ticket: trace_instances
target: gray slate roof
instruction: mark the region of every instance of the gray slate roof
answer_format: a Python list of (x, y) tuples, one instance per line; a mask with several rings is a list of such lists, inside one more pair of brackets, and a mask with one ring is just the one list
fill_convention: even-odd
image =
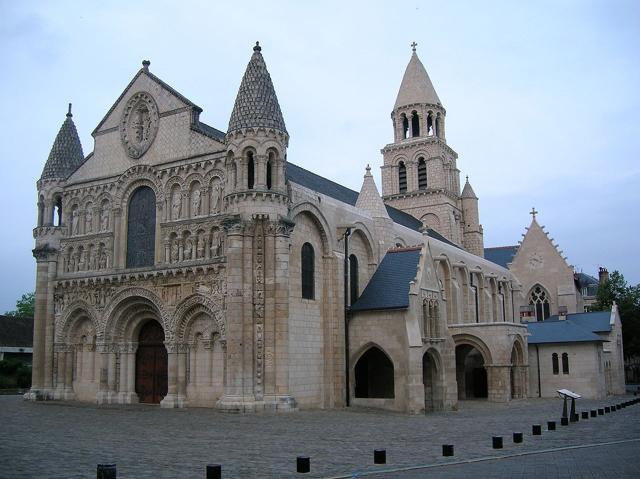
[(56, 137), (49, 155), (42, 172), (40, 179), (65, 179), (79, 167), (84, 161), (84, 156), (80, 140), (75, 125), (73, 121), (71, 112), (69, 112)]
[(585, 287), (587, 290), (587, 296), (596, 296), (599, 285), (599, 280), (587, 274), (579, 272), (581, 273), (575, 273), (574, 277), (578, 287), (581, 291)]
[(354, 305), (352, 305), (351, 311), (387, 310), (392, 309), (406, 309), (409, 305), (409, 283), (415, 278), (420, 254), (420, 248), (408, 248), (400, 250), (390, 250), (385, 256), (365, 289)]
[[(355, 206), (359, 195), (359, 193), (339, 184), (307, 170), (294, 164), (287, 162), (286, 169), (286, 179), (292, 182), (350, 205)], [(421, 221), (409, 214), (385, 204), (389, 217), (396, 223), (416, 231), (421, 231), (423, 226)], [(453, 246), (459, 247), (447, 239), (434, 230), (428, 228), (427, 232), (428, 236)]]
[(515, 245), (514, 246), (510, 246), (487, 248), (484, 249), (484, 258), (488, 260), (505, 268), (508, 268), (508, 263), (512, 262), (519, 246)]
[(527, 323), (527, 327), (530, 335), (527, 339), (529, 344), (571, 343), (580, 342), (600, 342), (604, 341), (601, 337), (568, 320), (558, 321), (551, 321), (547, 320), (543, 322), (537, 322)]
[(611, 332), (610, 317), (611, 313), (609, 311), (593, 312), (568, 314), (565, 320), (560, 320), (557, 314), (542, 322), (527, 323), (527, 327), (532, 335), (528, 339), (529, 344), (572, 342), (605, 341), (595, 333)]
[(253, 54), (243, 77), (229, 122), (228, 133), (243, 128), (256, 127), (274, 128), (286, 133), (287, 131), (271, 78), (261, 53), (261, 48), (256, 41)]
[(27, 317), (16, 317), (0, 315), (0, 347), (20, 347), (31, 348), (33, 344), (33, 318)]

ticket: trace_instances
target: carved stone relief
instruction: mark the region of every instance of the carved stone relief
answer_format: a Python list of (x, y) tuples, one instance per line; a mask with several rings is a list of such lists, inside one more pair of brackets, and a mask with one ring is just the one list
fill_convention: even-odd
[(120, 129), (121, 139), (126, 152), (132, 158), (137, 159), (143, 156), (149, 148), (153, 142), (157, 133), (159, 121), (159, 115), (157, 106), (152, 96), (145, 92), (138, 92), (131, 97), (125, 106), (120, 125)]

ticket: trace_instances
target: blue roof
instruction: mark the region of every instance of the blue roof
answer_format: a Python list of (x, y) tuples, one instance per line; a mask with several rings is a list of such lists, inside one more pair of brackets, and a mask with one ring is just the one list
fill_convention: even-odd
[[(359, 193), (339, 184), (307, 170), (294, 164), (287, 162), (286, 171), (286, 179), (292, 182), (350, 205), (355, 206), (359, 195)], [(387, 205), (385, 205), (389, 217), (396, 223), (419, 232), (423, 226), (422, 222), (413, 216), (405, 212)], [(428, 228), (427, 232), (428, 236), (456, 247), (459, 247), (444, 237), (434, 230)]]
[(484, 255), (485, 259), (501, 266), (508, 269), (508, 263), (511, 263), (517, 251), (518, 247), (517, 245), (513, 245), (515, 246), (510, 246), (487, 248), (484, 249)]
[[(566, 320), (576, 324), (584, 329), (595, 333), (600, 332), (611, 332), (611, 327), (610, 323), (611, 311), (600, 311), (598, 312), (591, 312), (568, 314)], [(555, 315), (548, 318), (545, 322), (556, 321), (560, 321), (557, 315)]]
[(365, 289), (355, 304), (351, 306), (351, 311), (361, 311), (395, 309), (406, 309), (409, 305), (409, 283), (415, 278), (420, 254), (420, 248), (390, 250), (385, 256)]
[(551, 321), (547, 320), (543, 322), (537, 322), (527, 323), (527, 327), (530, 335), (527, 339), (529, 344), (567, 343), (570, 342), (598, 342), (605, 341), (601, 337), (587, 330), (568, 320), (558, 321)]

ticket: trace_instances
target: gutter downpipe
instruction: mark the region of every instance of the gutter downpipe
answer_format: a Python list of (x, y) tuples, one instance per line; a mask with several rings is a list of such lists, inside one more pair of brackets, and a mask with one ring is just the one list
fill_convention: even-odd
[(536, 350), (537, 362), (537, 368), (538, 384), (538, 388), (539, 396), (541, 399), (541, 379), (540, 366), (539, 351), (538, 344), (535, 345)]
[(344, 305), (344, 317), (345, 351), (345, 403), (346, 407), (350, 407), (350, 380), (349, 347), (349, 328), (350, 306), (348, 300), (348, 291), (349, 293), (348, 282), (349, 254), (349, 237), (351, 234), (351, 228), (347, 227), (344, 234)]

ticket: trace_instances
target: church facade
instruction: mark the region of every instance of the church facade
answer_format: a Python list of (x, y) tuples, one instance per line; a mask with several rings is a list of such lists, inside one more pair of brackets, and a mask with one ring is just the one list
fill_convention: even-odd
[(528, 396), (528, 333), (518, 314), (524, 299), (517, 278), (510, 270), (484, 259), (478, 200), (468, 180), (461, 192), (456, 152), (445, 141), (445, 111), (414, 48), (391, 116), (394, 141), (383, 148), (382, 196), (367, 166), (360, 192), (353, 191), (293, 164), (286, 158), (289, 135), (260, 47), (257, 43), (242, 80), (226, 133), (200, 122), (201, 108), (151, 73), (147, 60), (93, 132), (94, 151), (85, 157), (69, 110), (38, 182), (38, 223), (34, 230), (37, 273), (32, 387), (28, 399), (71, 399), (104, 403), (158, 403), (164, 407), (206, 406), (234, 412), (272, 411), (364, 405), (412, 413), (456, 408), (458, 399), (485, 397), (498, 402)]

